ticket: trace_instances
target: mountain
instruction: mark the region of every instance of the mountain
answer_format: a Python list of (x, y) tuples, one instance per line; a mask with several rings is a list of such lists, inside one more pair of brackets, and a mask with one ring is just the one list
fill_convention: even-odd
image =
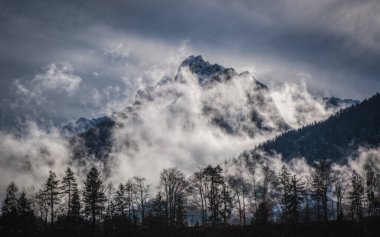
[(63, 127), (61, 130), (61, 135), (65, 137), (72, 137), (78, 134), (81, 134), (86, 132), (93, 128), (97, 127), (98, 125), (103, 123), (104, 122), (109, 119), (107, 116), (97, 118), (93, 119), (81, 118), (79, 119), (75, 122), (71, 122)]
[[(126, 110), (134, 113), (138, 116), (139, 107), (154, 103), (160, 101), (172, 102), (183, 96), (184, 92), (179, 89), (183, 84), (187, 84), (188, 89), (192, 89), (194, 85), (194, 79), (196, 85), (200, 90), (202, 116), (212, 125), (217, 127), (231, 135), (248, 135), (252, 138), (264, 132), (280, 132), (290, 129), (280, 114), (266, 86), (255, 79), (250, 73), (246, 72), (239, 74), (232, 68), (226, 68), (217, 64), (211, 64), (200, 56), (190, 56), (183, 61), (180, 66), (174, 80), (165, 77), (155, 85), (146, 87), (137, 91), (134, 104)], [(187, 91), (184, 93), (191, 93), (191, 91)]]
[[(267, 87), (258, 81), (249, 72), (237, 73), (233, 68), (226, 68), (217, 64), (211, 64), (200, 56), (190, 56), (181, 63), (174, 78), (164, 77), (156, 84), (142, 88), (136, 92), (134, 102), (121, 111), (109, 117), (104, 117), (100, 119), (87, 119), (81, 118), (77, 122), (66, 125), (62, 130), (62, 135), (70, 139), (75, 156), (88, 156), (105, 157), (113, 149), (117, 151), (126, 147), (129, 152), (137, 151), (142, 143), (138, 141), (143, 136), (142, 142), (150, 143), (154, 134), (146, 135), (153, 131), (145, 127), (158, 122), (163, 123), (172, 133), (198, 131), (206, 127), (215, 138), (219, 136), (248, 137), (253, 138), (275, 134), (289, 130), (290, 126), (284, 121), (271, 96)], [(111, 136), (117, 130), (118, 136)], [(161, 143), (155, 139), (154, 143)], [(163, 133), (168, 132), (163, 129)]]
[(358, 148), (362, 146), (369, 147), (377, 147), (380, 143), (380, 94), (378, 93), (362, 102), (342, 110), (323, 121), (317, 122), (295, 130), (291, 130), (284, 133), (277, 137), (258, 146), (255, 150), (263, 150), (270, 153), (280, 153), (284, 159), (288, 160), (295, 157), (305, 157), (308, 162), (312, 162), (319, 159), (330, 159), (336, 161), (344, 161), (344, 158), (349, 156), (356, 152)]
[[(219, 154), (220, 150), (216, 144), (223, 142), (227, 144), (236, 144), (236, 151), (229, 156), (235, 155), (242, 150), (250, 147), (259, 141), (291, 129), (281, 115), (275, 103), (267, 86), (257, 80), (248, 72), (238, 73), (234, 68), (226, 68), (217, 64), (211, 64), (200, 56), (190, 56), (181, 63), (174, 78), (164, 77), (155, 84), (141, 88), (136, 92), (133, 102), (123, 109), (109, 116), (93, 119), (82, 118), (63, 127), (61, 133), (65, 137), (69, 139), (75, 157), (94, 157), (102, 160), (107, 158), (110, 153), (127, 155), (133, 157), (140, 152), (152, 149), (154, 153), (168, 143), (170, 147), (181, 147), (188, 152), (195, 152), (194, 156), (199, 156), (199, 147), (194, 150), (192, 142), (188, 144), (187, 137), (192, 137), (196, 142), (200, 137), (215, 146), (215, 154)], [(325, 98), (326, 106), (337, 108), (350, 101), (341, 100), (337, 98)], [(168, 152), (172, 155), (171, 148)]]
[(68, 137), (75, 158), (90, 157), (94, 157), (100, 159), (106, 158), (111, 151), (113, 143), (112, 134), (112, 130), (115, 125), (115, 120), (111, 117), (105, 116), (97, 119), (88, 120), (84, 119), (78, 123), (75, 123), (73, 127), (75, 128), (77, 126), (81, 127), (80, 125), (84, 124), (85, 131), (80, 133), (81, 129), (77, 130), (73, 130), (72, 127), (64, 127), (63, 131), (79, 131), (79, 133), (74, 134), (69, 132), (70, 137)]

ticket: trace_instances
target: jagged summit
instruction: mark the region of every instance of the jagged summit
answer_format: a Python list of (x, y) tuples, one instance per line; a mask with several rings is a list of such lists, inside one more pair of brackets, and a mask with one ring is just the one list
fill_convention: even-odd
[(180, 67), (188, 66), (193, 73), (200, 74), (205, 76), (209, 76), (222, 72), (225, 68), (222, 66), (218, 64), (211, 64), (207, 61), (205, 61), (201, 55), (196, 56), (192, 55), (188, 57), (181, 63)]
[(181, 64), (178, 70), (179, 72), (176, 77), (176, 81), (183, 79), (180, 72), (182, 68), (188, 67), (191, 72), (197, 75), (200, 85), (210, 84), (214, 82), (219, 81), (227, 80), (238, 74), (233, 68), (225, 68), (218, 64), (213, 64), (203, 59), (204, 58), (200, 55), (197, 56), (191, 55), (184, 60)]

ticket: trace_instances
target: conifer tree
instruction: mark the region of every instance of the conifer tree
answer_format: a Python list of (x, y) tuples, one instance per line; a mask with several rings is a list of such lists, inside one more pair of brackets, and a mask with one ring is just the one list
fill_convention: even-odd
[(2, 216), (10, 216), (17, 215), (17, 209), (18, 203), (17, 205), (18, 193), (18, 187), (14, 184), (16, 183), (11, 182), (8, 186), (6, 190), (6, 195), (2, 205)]
[(81, 205), (80, 194), (78, 189), (74, 189), (72, 195), (70, 209), (70, 215), (72, 223), (74, 227), (75, 228), (80, 218)]
[(2, 204), (2, 221), (6, 229), (7, 228), (9, 232), (17, 228), (18, 222), (17, 224), (18, 208), (18, 188), (12, 181), (8, 186), (6, 190), (6, 195), (4, 200)]
[(50, 216), (51, 228), (53, 228), (54, 222), (54, 218), (56, 206), (60, 203), (60, 194), (61, 194), (59, 186), (59, 181), (55, 173), (56, 172), (50, 171), (47, 179), (45, 183), (44, 192), (45, 192), (47, 196), (47, 200), (50, 211)]
[(94, 166), (88, 173), (84, 182), (83, 194), (84, 210), (85, 216), (91, 221), (93, 230), (95, 233), (96, 220), (99, 219), (104, 209), (104, 206), (106, 199), (104, 191), (104, 186), (99, 172)]
[(74, 193), (77, 192), (77, 182), (75, 177), (74, 174), (70, 168), (67, 168), (66, 173), (62, 180), (61, 185), (62, 194), (67, 198), (67, 210), (66, 214), (68, 219), (69, 220), (72, 215), (72, 207), (73, 203), (72, 202)]
[(120, 216), (125, 216), (127, 208), (127, 201), (126, 194), (126, 190), (123, 184), (119, 184), (118, 188), (115, 193), (114, 203), (115, 203), (116, 214)]
[(24, 191), (19, 195), (18, 201), (17, 199), (18, 211), (18, 221), (20, 228), (21, 232), (27, 235), (29, 232), (33, 231), (34, 225), (34, 214), (31, 206), (31, 202)]

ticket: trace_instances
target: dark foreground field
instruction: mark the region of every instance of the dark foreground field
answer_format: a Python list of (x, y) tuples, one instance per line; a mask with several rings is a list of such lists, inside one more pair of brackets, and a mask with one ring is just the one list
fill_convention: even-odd
[(55, 230), (42, 231), (38, 228), (23, 229), (20, 222), (20, 229), (17, 228), (10, 230), (0, 226), (0, 236), (52, 236), (56, 237), (73, 236), (79, 236), (83, 237), (90, 236), (108, 237), (129, 236), (143, 237), (150, 236), (206, 237), (241, 237), (249, 236), (266, 237), (290, 237), (294, 236), (303, 237), (357, 237), (361, 236), (376, 237), (380, 236), (380, 217), (367, 218), (360, 222), (344, 221), (338, 222), (334, 221), (326, 223), (300, 224), (296, 225), (268, 223), (266, 224), (256, 224), (244, 226), (236, 226), (232, 225), (226, 226), (197, 226), (177, 228), (172, 228), (156, 225), (141, 227), (131, 225), (117, 226), (104, 226), (98, 229), (94, 233), (91, 227), (87, 225), (82, 225), (75, 230), (68, 231), (57, 226)]

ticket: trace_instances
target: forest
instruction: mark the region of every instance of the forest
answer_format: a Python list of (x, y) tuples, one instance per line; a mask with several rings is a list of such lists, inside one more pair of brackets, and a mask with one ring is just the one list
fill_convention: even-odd
[(333, 169), (330, 161), (320, 160), (310, 167), (310, 178), (292, 173), (284, 164), (278, 173), (268, 166), (263, 166), (260, 170), (250, 165), (248, 175), (239, 170), (233, 173), (226, 173), (220, 165), (203, 167), (188, 177), (178, 168), (170, 168), (161, 170), (158, 187), (151, 186), (144, 177), (132, 177), (115, 186), (110, 183), (105, 183), (100, 171), (93, 166), (84, 177), (79, 177), (68, 167), (63, 177), (58, 177), (54, 171), (50, 171), (45, 181), (38, 190), (34, 187), (20, 188), (12, 181), (7, 188), (1, 209), (0, 236), (193, 236), (371, 236), (380, 236), (380, 204), (379, 200), (380, 180), (380, 172), (369, 166), (365, 166), (365, 172), (353, 171), (348, 175)]
[(297, 129), (287, 131), (276, 137), (258, 146), (258, 148), (268, 152), (273, 151), (281, 153), (284, 158), (289, 160), (295, 157), (305, 157), (310, 163), (322, 157), (326, 159), (332, 159), (337, 162), (344, 162), (346, 157), (355, 152), (361, 146), (376, 147), (380, 142), (380, 93), (376, 94), (360, 103), (341, 110), (336, 113), (325, 120), (313, 123)]

